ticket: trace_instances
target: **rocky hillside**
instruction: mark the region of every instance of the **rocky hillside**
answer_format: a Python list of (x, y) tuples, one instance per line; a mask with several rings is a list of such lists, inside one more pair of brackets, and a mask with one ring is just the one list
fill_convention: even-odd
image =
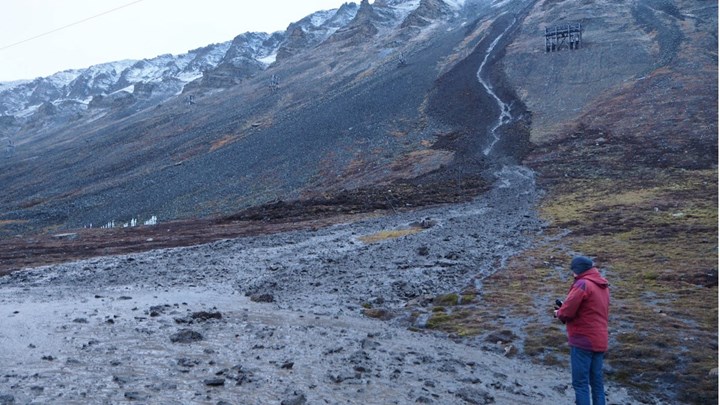
[[(93, 108), (123, 107), (138, 111), (179, 96), (185, 88), (206, 87), (228, 88), (264, 70), (278, 59), (288, 55), (290, 49), (298, 46), (297, 39), (298, 35), (312, 38), (302, 43), (301, 50), (316, 45), (352, 20), (357, 10), (357, 4), (349, 3), (337, 10), (319, 11), (298, 22), (291, 24), (285, 32), (266, 33), (246, 32), (225, 43), (213, 44), (178, 55), (168, 54), (145, 60), (129, 60), (106, 63), (83, 69), (70, 70), (28, 81), (0, 83), (0, 116), (18, 119), (18, 126), (31, 120), (41, 108), (52, 109), (53, 113), (69, 117)], [(2, 135), (10, 137), (19, 135), (6, 129)]]
[[(435, 2), (390, 1), (346, 6), (331, 12), (319, 12), (291, 25), (284, 35), (242, 34), (230, 44), (211, 46), (200, 63), (194, 52), (184, 58), (160, 57), (155, 60), (91, 68), (75, 77), (66, 72), (49, 93), (67, 97), (38, 104), (7, 96), (23, 114), (3, 116), (3, 138), (7, 143), (0, 180), (6, 189), (2, 202), (3, 231), (8, 234), (49, 227), (83, 227), (157, 216), (161, 221), (231, 213), (255, 204), (336, 189), (349, 188), (414, 177), (450, 162), (451, 152), (430, 149), (437, 131), (421, 121), (419, 108), (437, 76), (436, 65), (453, 52), (453, 45), (464, 35), (460, 20), (449, 23), (458, 11), (459, 5), (436, 7)], [(205, 68), (202, 76), (185, 85), (178, 71), (197, 72)], [(172, 83), (172, 97), (156, 79), (148, 79), (150, 71), (163, 83)], [(398, 66), (399, 54), (407, 53), (407, 65)], [(32, 83), (14, 87), (35, 91)], [(84, 101), (72, 98), (94, 95)], [(54, 80), (38, 79), (36, 85)]]
[[(510, 187), (497, 175), (510, 166), (536, 179), (542, 195), (528, 219), (537, 213), (545, 224), (540, 230), (517, 229), (529, 241), (508, 255), (489, 252), (476, 276), (456, 261), (473, 255), (472, 243), (486, 242), (479, 231), (444, 236), (465, 247), (437, 259), (463, 276), (406, 296), (393, 291), (388, 305), (366, 302), (375, 316), (400, 307), (424, 316), (414, 329), (442, 331), (458, 341), (502, 343), (508, 354), (554, 366), (567, 364), (562, 325), (552, 323), (550, 307), (568, 288), (567, 259), (578, 252), (594, 257), (611, 282), (613, 298), (611, 343), (607, 373), (611, 380), (632, 388), (635, 400), (647, 403), (708, 403), (717, 402), (717, 93), (717, 2), (681, 0), (585, 1), (578, 0), (495, 1), (367, 0), (316, 14), (290, 25), (284, 33), (239, 35), (233, 41), (180, 56), (111, 64), (6, 87), (21, 91), (1, 90), (0, 132), (4, 148), (0, 166), (1, 270), (83, 257), (205, 242), (243, 234), (317, 227), (373, 215), (394, 215), (426, 205), (460, 203)], [(544, 28), (577, 22), (583, 26), (581, 47), (545, 52)], [(415, 247), (414, 231), (379, 232), (381, 242), (406, 236), (420, 257), (432, 251), (432, 242)], [(103, 230), (77, 228), (141, 223), (154, 217), (164, 226)], [(496, 200), (484, 208), (512, 222)], [(513, 201), (535, 195), (531, 188), (503, 197)], [(422, 266), (397, 262), (398, 269), (421, 272)], [(139, 79), (139, 72), (154, 71), (157, 79)], [(280, 267), (271, 274), (293, 277)], [(499, 252), (512, 243), (498, 239)]]

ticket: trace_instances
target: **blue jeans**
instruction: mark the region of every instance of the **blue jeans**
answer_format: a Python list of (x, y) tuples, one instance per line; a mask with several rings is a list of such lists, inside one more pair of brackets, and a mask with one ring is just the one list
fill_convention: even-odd
[(590, 387), (592, 390), (592, 405), (606, 405), (602, 370), (603, 366), (604, 353), (588, 351), (571, 346), (571, 359), (572, 381), (577, 405), (590, 405)]

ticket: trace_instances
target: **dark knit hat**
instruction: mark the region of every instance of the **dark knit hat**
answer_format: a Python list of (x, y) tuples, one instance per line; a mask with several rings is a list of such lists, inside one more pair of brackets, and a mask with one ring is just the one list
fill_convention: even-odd
[(583, 256), (578, 256), (572, 259), (570, 267), (572, 271), (576, 274), (580, 274), (592, 268), (593, 266), (593, 262), (590, 258)]

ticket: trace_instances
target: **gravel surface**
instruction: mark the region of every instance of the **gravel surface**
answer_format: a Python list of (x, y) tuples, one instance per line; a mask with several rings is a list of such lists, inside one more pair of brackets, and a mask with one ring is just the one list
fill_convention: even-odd
[[(440, 334), (412, 332), (407, 303), (428, 296), (457, 291), (473, 282), (482, 289), (482, 278), (501, 269), (505, 260), (528, 246), (531, 237), (544, 229), (532, 210), (537, 197), (532, 173), (523, 167), (507, 167), (499, 171), (494, 189), (471, 203), (435, 208), (317, 230), (222, 241), (196, 247), (159, 250), (138, 254), (102, 258), (20, 271), (0, 279), (0, 403), (125, 403), (298, 404), (404, 404), (408, 403), (473, 404), (572, 403), (569, 370), (547, 368), (477, 349), (471, 342), (457, 343)], [(384, 307), (395, 316), (389, 322), (362, 316), (362, 304), (370, 302)], [(413, 228), (417, 233), (367, 244), (361, 238), (380, 232)], [(623, 389), (609, 387), (609, 403), (634, 403)]]

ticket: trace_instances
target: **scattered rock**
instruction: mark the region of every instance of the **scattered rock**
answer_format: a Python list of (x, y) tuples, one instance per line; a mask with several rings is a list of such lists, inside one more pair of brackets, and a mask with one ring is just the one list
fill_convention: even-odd
[(516, 353), (517, 355), (517, 350), (514, 345), (511, 344), (505, 347), (504, 348), (504, 354), (506, 357), (510, 357), (515, 355)]
[(241, 365), (237, 365), (233, 367), (229, 370), (234, 373), (228, 373), (227, 378), (236, 381), (237, 385), (240, 385), (245, 382), (250, 382), (253, 374), (254, 373), (244, 370)]
[(88, 323), (88, 320), (85, 318), (76, 318), (72, 321), (75, 323), (79, 323), (86, 324)]
[(290, 398), (281, 401), (281, 405), (303, 405), (307, 403), (307, 400), (304, 394), (305, 393), (299, 393), (295, 392)]
[(177, 360), (178, 365), (182, 367), (191, 368), (196, 366), (200, 364), (200, 361), (195, 359), (181, 358)]
[(272, 294), (262, 293), (264, 294), (257, 293), (259, 294), (253, 294), (250, 296), (250, 300), (254, 302), (263, 303), (270, 303), (274, 302), (274, 297)]
[(460, 259), (460, 254), (456, 252), (449, 252), (443, 257), (446, 259), (456, 261)]
[(56, 359), (51, 355), (45, 355), (47, 356), (42, 356), (41, 359), (44, 360), (49, 361), (53, 361)]
[(177, 333), (170, 336), (171, 342), (176, 343), (190, 343), (198, 341), (202, 341), (204, 339), (203, 335), (198, 332), (188, 329), (183, 329)]
[(362, 312), (365, 316), (378, 319), (385, 320), (389, 320), (394, 317), (392, 313), (388, 310), (383, 308), (365, 308)]
[(428, 256), (430, 252), (429, 253), (429, 248), (426, 246), (422, 246), (418, 248), (417, 253), (420, 256)]
[(222, 314), (219, 312), (213, 312), (199, 311), (201, 312), (196, 312), (192, 313), (191, 317), (193, 320), (200, 321), (207, 321), (211, 319), (222, 319)]
[(438, 371), (448, 373), (456, 373), (457, 371), (456, 367), (455, 366), (452, 362), (448, 361), (445, 361), (438, 369)]
[(292, 369), (294, 365), (294, 362), (290, 362), (290, 361), (282, 364), (280, 368), (283, 369)]
[(336, 374), (331, 374), (328, 376), (330, 380), (331, 381), (337, 384), (339, 384), (343, 382), (348, 380), (359, 379), (361, 378), (361, 374), (356, 372), (348, 372), (344, 373)]
[(505, 330), (495, 331), (489, 334), (484, 340), (488, 342), (495, 343), (499, 342), (502, 344), (506, 344), (514, 341), (519, 337), (515, 333), (510, 330), (504, 329)]
[(568, 385), (566, 384), (562, 384), (551, 387), (553, 390), (560, 393), (564, 393), (567, 391), (568, 387)]
[(132, 300), (132, 297), (128, 296), (121, 296), (117, 299), (122, 300)]
[(124, 393), (124, 397), (129, 400), (145, 400), (149, 397), (147, 395), (136, 391), (132, 391), (130, 392), (126, 392)]
[(129, 377), (121, 376), (114, 375), (112, 379), (112, 381), (116, 383), (121, 386), (125, 385), (126, 384), (131, 380)]
[(11, 405), (15, 404), (15, 399), (13, 395), (7, 394), (1, 394), (0, 392), (0, 405)]
[(211, 379), (207, 379), (203, 380), (204, 384), (208, 386), (224, 386), (225, 382), (225, 378), (209, 378)]
[(456, 396), (462, 399), (467, 403), (475, 405), (477, 404), (482, 405), (490, 404), (495, 403), (494, 397), (484, 390), (479, 388), (470, 387), (466, 387), (461, 389), (457, 391)]

